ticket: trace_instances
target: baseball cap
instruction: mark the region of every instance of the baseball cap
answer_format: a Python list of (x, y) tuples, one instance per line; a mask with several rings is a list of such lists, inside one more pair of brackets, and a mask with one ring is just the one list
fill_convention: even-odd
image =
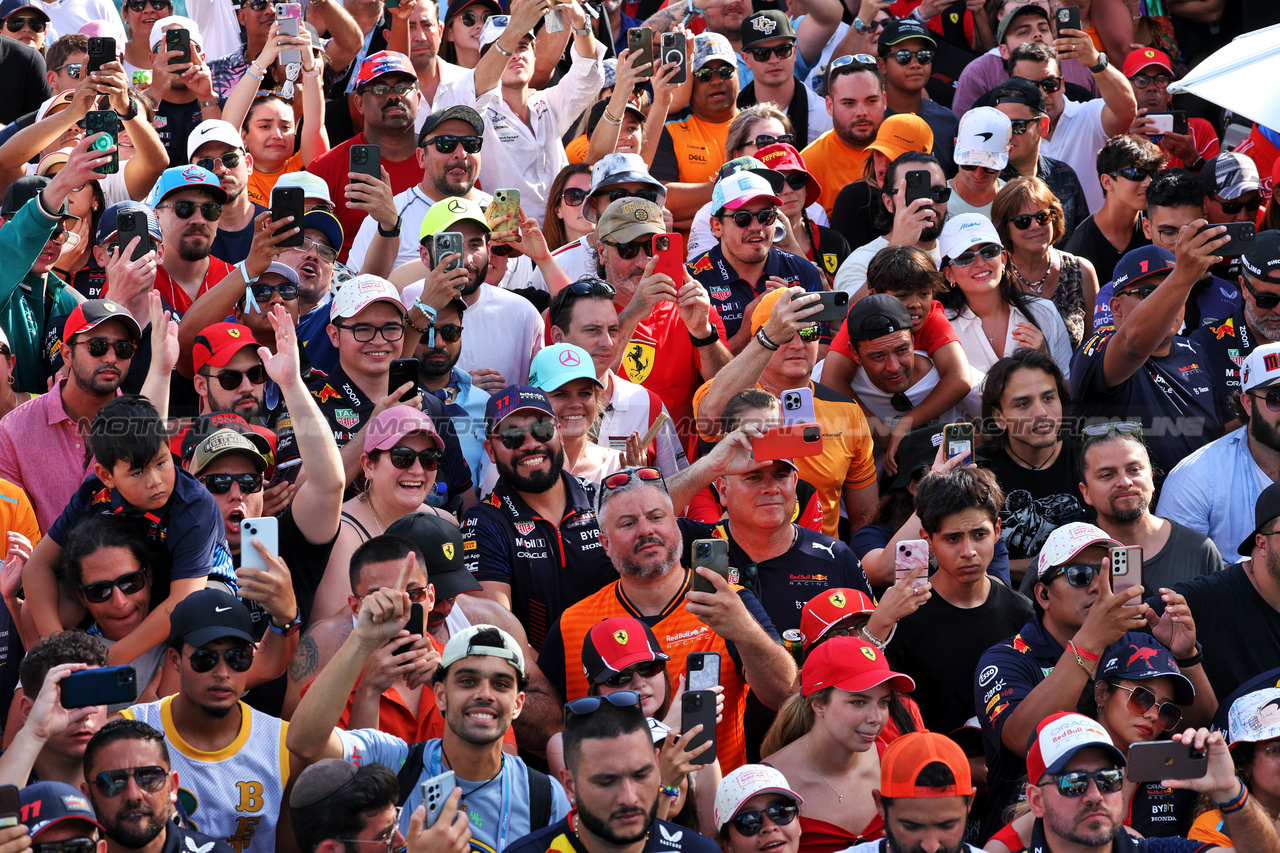
[(1001, 239), (993, 224), (985, 215), (974, 213), (965, 213), (948, 219), (939, 238), (939, 248), (944, 267), (952, 260), (975, 246), (990, 244), (1001, 246)]
[(452, 226), (461, 221), (468, 220), (483, 226), (487, 233), (490, 229), (483, 210), (477, 202), (464, 197), (450, 197), (449, 199), (432, 204), (422, 221), (420, 232), (420, 239), (425, 240), (428, 236), (450, 230)]
[(70, 106), (74, 96), (75, 91), (73, 88), (57, 93), (43, 102), (37, 110), (36, 115), (36, 123), (51, 115), (60, 112)]
[(599, 684), (629, 667), (645, 661), (667, 661), (671, 658), (664, 653), (651, 629), (644, 623), (634, 617), (614, 617), (599, 622), (591, 628), (585, 637), (581, 655), (584, 673), (591, 683)]
[(56, 167), (64, 165), (69, 161), (69, 157), (73, 150), (72, 148), (68, 147), (55, 150), (41, 158), (38, 162), (35, 175), (43, 177), (47, 176), (51, 178), (57, 173), (52, 171)]
[(1125, 253), (1115, 267), (1112, 281), (1113, 295), (1119, 294), (1124, 288), (1135, 285), (1141, 280), (1156, 274), (1167, 272), (1175, 266), (1175, 258), (1174, 253), (1160, 246), (1148, 245)]
[(602, 388), (603, 386), (596, 376), (594, 365), (589, 353), (581, 347), (568, 343), (557, 343), (545, 347), (533, 357), (530, 367), (529, 384), (548, 392), (553, 391), (576, 379), (590, 379)]
[(385, 279), (371, 274), (360, 274), (343, 283), (333, 301), (331, 308), (331, 319), (350, 318), (357, 315), (371, 304), (381, 301), (394, 304), (401, 313), (405, 312), (399, 293), (393, 285)]
[(1231, 748), (1240, 743), (1249, 742), (1253, 743), (1266, 741), (1280, 737), (1280, 689), (1273, 687), (1254, 691), (1235, 700), (1230, 707), (1228, 727), (1229, 740)]
[(350, 784), (360, 770), (356, 765), (341, 759), (334, 758), (321, 760), (305, 768), (297, 778), (292, 789), (289, 801), (291, 808), (298, 809), (313, 805), (334, 796)]
[(178, 434), (170, 442), (171, 451), (185, 462), (191, 459), (197, 445), (209, 436), (220, 430), (232, 430), (246, 437), (258, 452), (268, 458), (273, 458), (276, 442), (276, 434), (265, 427), (249, 424), (240, 415), (230, 412), (220, 412), (200, 415), (189, 427)]
[(711, 32), (704, 32), (696, 35), (693, 60), (691, 71), (696, 72), (710, 62), (718, 60), (723, 61), (737, 69), (737, 57), (728, 39), (723, 35)]
[(780, 198), (774, 194), (774, 189), (768, 181), (751, 171), (743, 170), (728, 177), (717, 180), (713, 188), (711, 203), (711, 210), (714, 216), (723, 210), (736, 210), (753, 201), (763, 199), (775, 205), (781, 204)]
[(203, 44), (198, 24), (192, 18), (176, 15), (172, 15), (157, 20), (152, 26), (149, 38), (149, 46), (153, 53), (157, 46), (164, 41), (164, 32), (169, 29), (183, 29), (188, 30), (190, 41), (198, 46)]
[(217, 178), (212, 172), (195, 165), (169, 167), (163, 172), (147, 199), (147, 204), (155, 208), (171, 193), (185, 189), (198, 188), (209, 191), (219, 203), (225, 203), (229, 197)]
[(482, 49), (486, 46), (497, 41), (505, 31), (510, 23), (510, 17), (504, 14), (490, 16), (484, 23), (479, 39), (479, 44)]
[(70, 314), (63, 328), (63, 342), (70, 341), (74, 335), (90, 331), (100, 324), (109, 320), (118, 320), (124, 323), (131, 333), (134, 340), (140, 340), (142, 336), (141, 327), (126, 308), (110, 300), (104, 299), (95, 299), (82, 302)]
[(893, 489), (906, 489), (910, 484), (916, 472), (921, 468), (932, 464), (942, 441), (942, 432), (937, 426), (926, 426), (911, 431), (900, 441), (896, 453), (897, 473), (888, 488)]
[(41, 17), (46, 23), (51, 20), (47, 14), (43, 9), (27, 0), (3, 0), (0, 4), (0, 20), (6, 20), (18, 11), (27, 10), (31, 10)]
[(1014, 76), (1002, 82), (991, 90), (991, 102), (994, 107), (1004, 103), (1020, 104), (1026, 106), (1038, 114), (1045, 114), (1047, 110), (1047, 103), (1043, 91), (1035, 84), (1025, 78)]
[(1241, 265), (1250, 276), (1274, 284), (1280, 284), (1280, 230), (1267, 230), (1256, 233), (1254, 250), (1241, 256)]
[(476, 135), (483, 135), (485, 127), (484, 120), (472, 107), (464, 105), (454, 105), (431, 113), (427, 116), (421, 129), (419, 139), (423, 139), (426, 134), (433, 132), (436, 127), (445, 122), (453, 120), (464, 121), (472, 127)]
[(252, 617), (247, 607), (238, 598), (220, 589), (208, 588), (192, 593), (178, 603), (171, 612), (170, 620), (171, 624), (170, 643), (181, 642), (194, 647), (200, 647), (218, 640), (228, 638), (242, 639), (250, 643), (256, 642)]
[(326, 210), (320, 209), (314, 209), (304, 214), (303, 229), (314, 229), (322, 231), (333, 249), (339, 250), (343, 243), (344, 237), (343, 230), (339, 221), (333, 214)]
[(627, 197), (611, 202), (600, 217), (597, 226), (597, 234), (599, 238), (625, 243), (647, 235), (664, 233), (665, 227), (661, 209), (655, 204), (642, 199)]
[(1094, 525), (1083, 522), (1072, 522), (1061, 526), (1052, 531), (1043, 544), (1036, 565), (1036, 579), (1042, 582), (1053, 569), (1066, 564), (1086, 548), (1096, 545), (1111, 547), (1119, 547), (1123, 544), (1110, 537), (1101, 529)]
[(158, 240), (162, 238), (158, 219), (153, 209), (143, 204), (130, 200), (126, 200), (108, 206), (99, 218), (96, 234), (96, 242), (101, 245), (109, 242), (117, 235), (119, 214), (123, 212), (132, 212), (144, 215), (147, 221), (147, 231)]
[[(36, 197), (50, 181), (49, 177), (39, 176), (23, 176), (15, 181), (6, 188), (0, 201), (0, 216), (10, 218), (19, 210), (32, 199)], [(69, 214), (69, 201), (65, 201), (60, 211), (63, 217), (77, 218)]]
[(802, 673), (802, 695), (808, 696), (819, 690), (831, 687), (851, 692), (863, 691), (889, 681), (891, 687), (906, 692), (914, 691), (915, 683), (911, 677), (891, 670), (883, 652), (868, 642), (852, 637), (836, 637), (820, 645), (806, 658)]
[(416, 72), (409, 58), (400, 52), (382, 50), (368, 57), (361, 65), (357, 76), (355, 85), (357, 89), (386, 74), (397, 73), (410, 77), (416, 82), (417, 78)]
[[(491, 625), (472, 625), (454, 634), (449, 640), (442, 653), (439, 666), (446, 669), (454, 663), (467, 657), (476, 656), (492, 656), (508, 661), (522, 677), (526, 675), (526, 670), (524, 656), (519, 644), (511, 635), (501, 629)], [(474, 638), (481, 631), (496, 631), (501, 646), (476, 643)]]
[(1195, 690), (1191, 680), (1181, 673), (1171, 653), (1157, 641), (1150, 639), (1122, 647), (1119, 653), (1104, 659), (1097, 672), (1097, 680), (1116, 679), (1143, 680), (1159, 677), (1171, 677), (1174, 683), (1175, 704), (1189, 706), (1194, 702)]
[(494, 393), (486, 403), (485, 418), (487, 434), (492, 434), (499, 424), (512, 414), (523, 411), (534, 411), (555, 417), (555, 412), (546, 394), (540, 389), (525, 385), (510, 385)]
[(434, 443), (437, 450), (443, 450), (444, 445), (431, 418), (418, 409), (408, 405), (400, 404), (387, 409), (380, 413), (369, 422), (365, 429), (364, 448), (365, 453), (393, 448), (401, 438), (414, 433), (424, 433)]
[(387, 527), (386, 534), (403, 537), (413, 543), (424, 556), (429, 582), (434, 588), (437, 599), (450, 599), (465, 592), (480, 591), (482, 586), (465, 567), (463, 561), (464, 545), (460, 529), (456, 524), (446, 522), (433, 513), (417, 512), (401, 517)]
[(242, 348), (253, 348), (255, 353), (258, 345), (254, 339), (252, 331), (244, 325), (228, 322), (220, 322), (205, 327), (197, 335), (193, 344), (192, 355), (193, 367), (198, 374), (206, 365), (216, 368), (225, 367), (229, 362)]
[(850, 342), (872, 340), (902, 330), (911, 331), (911, 320), (909, 312), (900, 300), (890, 294), (870, 294), (853, 305), (845, 320)]
[(875, 605), (867, 595), (859, 590), (847, 588), (834, 588), (822, 592), (807, 601), (802, 608), (800, 628), (803, 646), (806, 651), (826, 634), (835, 623), (852, 615), (868, 614), (874, 612)]
[(1008, 150), (1012, 137), (1011, 119), (993, 107), (984, 106), (970, 109), (960, 119), (954, 158), (957, 165), (977, 166), (1002, 171), (1008, 164)]
[(936, 48), (936, 42), (926, 25), (913, 17), (889, 19), (884, 22), (879, 41), (879, 52), (882, 57), (887, 56), (890, 52), (889, 47), (910, 39), (921, 39), (926, 41), (932, 46)]
[(787, 288), (777, 288), (767, 293), (757, 302), (750, 319), (751, 329), (753, 334), (766, 324), (776, 305), (784, 296), (788, 296)]
[(295, 187), (304, 189), (304, 199), (318, 199), (329, 205), (333, 204), (329, 188), (326, 182), (315, 174), (303, 171), (295, 171), (281, 176), (275, 184), (275, 188), (291, 188)]
[(1254, 348), (1242, 363), (1240, 377), (1242, 394), (1261, 388), (1267, 388), (1280, 383), (1280, 343), (1272, 343)]
[(265, 471), (268, 466), (268, 461), (261, 450), (259, 443), (239, 431), (227, 427), (215, 431), (195, 444), (193, 454), (192, 474), (198, 475), (218, 458), (230, 454), (240, 454), (249, 458), (260, 472)]
[(797, 805), (803, 804), (803, 798), (793, 790), (784, 775), (774, 767), (758, 764), (746, 764), (737, 768), (723, 778), (716, 792), (713, 813), (717, 830), (722, 829), (745, 803), (757, 795), (768, 793), (777, 793), (794, 800)]
[(892, 161), (908, 151), (928, 153), (932, 150), (934, 139), (933, 131), (925, 121), (917, 115), (909, 113), (900, 113), (885, 118), (878, 129), (875, 140), (866, 147), (867, 151), (878, 151)]
[(1046, 21), (1051, 21), (1048, 11), (1040, 5), (1028, 4), (1017, 7), (1005, 15), (998, 23), (996, 44), (1003, 44), (1006, 33), (1015, 20), (1025, 14), (1037, 14)]
[[(945, 734), (928, 731), (917, 731), (903, 735), (892, 742), (881, 757), (880, 797), (913, 799), (958, 796), (965, 797), (973, 795), (976, 790), (972, 784), (969, 761), (962, 748)], [(918, 785), (918, 779), (925, 767), (933, 763), (941, 763), (951, 771), (955, 781), (950, 785), (935, 787)]]
[(1238, 198), (1248, 192), (1261, 190), (1262, 186), (1256, 165), (1248, 156), (1233, 152), (1224, 152), (1212, 158), (1202, 167), (1200, 175), (1206, 187), (1210, 193), (1228, 201)]
[(1142, 48), (1130, 52), (1123, 63), (1122, 74), (1127, 78), (1131, 78), (1146, 67), (1153, 66), (1161, 67), (1171, 75), (1174, 73), (1170, 59), (1166, 53), (1154, 48)]
[(768, 9), (755, 13), (744, 19), (741, 25), (741, 41), (744, 52), (758, 42), (782, 38), (796, 39), (796, 32), (788, 16), (782, 11), (775, 9)]
[(443, 23), (451, 16), (458, 14), (471, 5), (478, 3), (490, 9), (495, 15), (502, 12), (500, 5), (494, 0), (452, 0), (452, 2), (445, 2), (441, 1), (439, 11), (439, 18)]
[(1089, 748), (1099, 749), (1106, 753), (1122, 768), (1126, 763), (1123, 755), (1114, 745), (1105, 729), (1095, 720), (1075, 712), (1060, 711), (1045, 718), (1039, 725), (1027, 755), (1028, 781), (1034, 785), (1046, 775), (1057, 775), (1064, 771), (1069, 762), (1079, 751)]
[(187, 140), (187, 151), (189, 160), (195, 158), (195, 152), (204, 144), (210, 142), (219, 142), (243, 150), (245, 146), (242, 136), (230, 123), (220, 119), (210, 119), (201, 122), (190, 134)]
[(1242, 556), (1249, 557), (1252, 552), (1256, 536), (1266, 524), (1280, 516), (1280, 483), (1274, 483), (1264, 488), (1255, 502), (1255, 526), (1253, 531), (1243, 540), (1238, 549), (1238, 553)]
[(21, 814), (27, 816), (26, 824), (29, 836), (34, 839), (41, 832), (58, 823), (70, 820), (83, 820), (99, 830), (103, 830), (89, 801), (80, 790), (64, 782), (52, 781), (41, 781), (21, 787), (19, 794), (20, 798)]
[(718, 169), (717, 180), (730, 176), (744, 170), (751, 171), (769, 181), (775, 193), (781, 192), (785, 184), (785, 179), (781, 173), (767, 167), (758, 158), (749, 156), (741, 156), (727, 161)]

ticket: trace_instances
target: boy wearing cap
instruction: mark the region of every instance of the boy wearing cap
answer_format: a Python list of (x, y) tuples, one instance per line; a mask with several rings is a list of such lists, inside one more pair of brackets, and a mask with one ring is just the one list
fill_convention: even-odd
[(1104, 198), (1102, 206), (1080, 224), (1066, 243), (1065, 250), (1090, 261), (1101, 280), (1110, 280), (1122, 255), (1149, 243), (1140, 224), (1142, 214), (1147, 209), (1146, 190), (1154, 176), (1166, 166), (1168, 158), (1165, 153), (1142, 137), (1127, 135), (1113, 137), (1106, 142), (1097, 154), (1096, 164)]
[(1208, 160), (1200, 171), (1200, 175), (1209, 192), (1206, 220), (1215, 224), (1230, 222), (1253, 222), (1262, 203), (1262, 184), (1257, 166), (1247, 155), (1237, 152), (1225, 152)]
[(172, 167), (164, 171), (147, 201), (156, 211), (162, 234), (163, 251), (156, 274), (155, 288), (179, 316), (191, 307), (196, 298), (209, 291), (234, 269), (228, 262), (210, 255), (217, 225), (228, 195), (212, 172), (195, 165)]
[(956, 197), (948, 204), (951, 217), (967, 213), (979, 214), (990, 220), (992, 203), (1005, 182), (999, 176), (1008, 164), (1008, 150), (1012, 137), (1011, 123), (1008, 117), (993, 107), (981, 107), (969, 111), (960, 118), (955, 153), (955, 161), (960, 171), (948, 182)]
[(878, 42), (879, 62), (885, 85), (886, 117), (901, 113), (916, 114), (928, 123), (934, 134), (933, 152), (948, 173), (953, 168), (955, 143), (959, 121), (955, 113), (924, 95), (924, 89), (930, 79), (937, 42), (926, 25), (912, 16), (886, 22)]
[(825, 106), (834, 126), (802, 150), (801, 155), (813, 175), (824, 189), (817, 203), (831, 216), (838, 194), (849, 184), (862, 180), (869, 144), (877, 139), (877, 134), (886, 114), (886, 104), (883, 79), (878, 65), (865, 54), (858, 54), (845, 63), (827, 69)]
[(21, 788), (19, 818), (26, 828), (31, 841), (27, 849), (43, 851), (54, 849), (68, 853), (107, 853), (107, 843), (100, 835), (102, 828), (89, 802), (78, 788), (59, 782), (38, 782)]
[(1138, 107), (1138, 114), (1129, 133), (1145, 136), (1168, 153), (1170, 168), (1186, 168), (1197, 172), (1206, 161), (1217, 156), (1220, 150), (1220, 141), (1212, 125), (1201, 117), (1187, 117), (1187, 133), (1156, 132), (1154, 119), (1148, 114), (1169, 112), (1172, 102), (1172, 94), (1167, 90), (1175, 77), (1168, 54), (1154, 48), (1143, 48), (1129, 53), (1124, 62), (1122, 72), (1133, 88)]
[(267, 208), (252, 199), (249, 189), (250, 177), (253, 173), (253, 157), (247, 151), (241, 134), (233, 125), (220, 119), (208, 119), (195, 126), (186, 143), (189, 163), (203, 168), (217, 176), (227, 196), (211, 248), (211, 254), (231, 264), (237, 264), (246, 259), (249, 253), (253, 235), (254, 219)]
[(819, 60), (825, 42), (821, 39), (830, 37), (832, 32), (810, 13), (802, 17), (799, 33), (785, 12), (773, 8), (756, 12), (741, 22), (740, 54), (751, 79), (739, 92), (737, 104), (740, 109), (759, 103), (772, 102), (788, 114), (794, 131), (796, 149), (802, 149), (834, 126), (822, 98), (802, 82), (812, 64)]

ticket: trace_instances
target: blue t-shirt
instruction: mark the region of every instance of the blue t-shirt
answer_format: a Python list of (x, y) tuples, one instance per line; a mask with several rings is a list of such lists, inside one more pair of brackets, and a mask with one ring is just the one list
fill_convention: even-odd
[[(1201, 316), (1201, 327), (1226, 319), (1241, 310), (1243, 304), (1239, 286), (1217, 276), (1210, 276), (1210, 284), (1196, 297), (1196, 304)], [(1113, 284), (1109, 282), (1100, 288), (1095, 301), (1092, 330), (1096, 332), (1112, 329), (1115, 325), (1109, 302), (1113, 294)], [(1195, 339), (1194, 330), (1188, 335)]]
[[(771, 275), (786, 280), (790, 286), (800, 286), (810, 292), (823, 291), (822, 281), (813, 263), (804, 258), (776, 249), (770, 249), (761, 278), (754, 283), (744, 280), (724, 255), (718, 242), (714, 247), (686, 264), (689, 272), (708, 292), (712, 303), (724, 324), (727, 337), (732, 338), (749, 318), (744, 318), (744, 311), (751, 301), (765, 292), (765, 287)], [(824, 328), (824, 339), (829, 343), (831, 338)]]
[[(715, 842), (689, 828), (655, 818), (641, 853), (718, 853), (719, 849)], [(573, 830), (569, 819), (565, 819), (518, 840), (507, 849), (507, 853), (589, 853)]]
[(1248, 325), (1242, 308), (1238, 308), (1221, 321), (1203, 325), (1190, 333), (1188, 337), (1205, 349), (1208, 359), (1220, 419), (1225, 422), (1233, 419), (1234, 415), (1230, 407), (1232, 398), (1240, 392), (1240, 370), (1244, 361), (1255, 347), (1269, 343), (1266, 339), (1260, 340)]

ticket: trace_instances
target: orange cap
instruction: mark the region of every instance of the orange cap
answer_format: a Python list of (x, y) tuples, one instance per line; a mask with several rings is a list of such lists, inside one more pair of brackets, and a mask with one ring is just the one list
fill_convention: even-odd
[(766, 324), (776, 303), (787, 293), (788, 288), (779, 287), (765, 295), (757, 304), (751, 317), (751, 329), (753, 334)]
[(931, 152), (934, 142), (934, 134), (929, 125), (919, 116), (909, 113), (900, 113), (885, 118), (881, 125), (873, 142), (865, 147), (867, 151), (878, 151), (892, 161), (908, 151), (927, 153)]
[[(912, 798), (970, 796), (975, 792), (971, 779), (969, 761), (960, 746), (943, 734), (927, 731), (911, 732), (896, 739), (887, 747), (881, 758), (881, 796), (891, 798)], [(925, 787), (917, 784), (917, 779), (925, 766), (935, 762), (942, 763), (953, 773), (955, 784), (938, 787)]]

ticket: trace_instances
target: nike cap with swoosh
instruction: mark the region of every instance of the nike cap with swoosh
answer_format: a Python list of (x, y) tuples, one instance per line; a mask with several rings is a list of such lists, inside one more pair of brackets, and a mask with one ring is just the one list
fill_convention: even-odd
[(198, 648), (221, 639), (241, 639), (251, 643), (255, 642), (252, 617), (247, 607), (239, 599), (220, 589), (207, 588), (193, 593), (178, 603), (171, 613), (170, 643), (175, 645), (179, 642)]

